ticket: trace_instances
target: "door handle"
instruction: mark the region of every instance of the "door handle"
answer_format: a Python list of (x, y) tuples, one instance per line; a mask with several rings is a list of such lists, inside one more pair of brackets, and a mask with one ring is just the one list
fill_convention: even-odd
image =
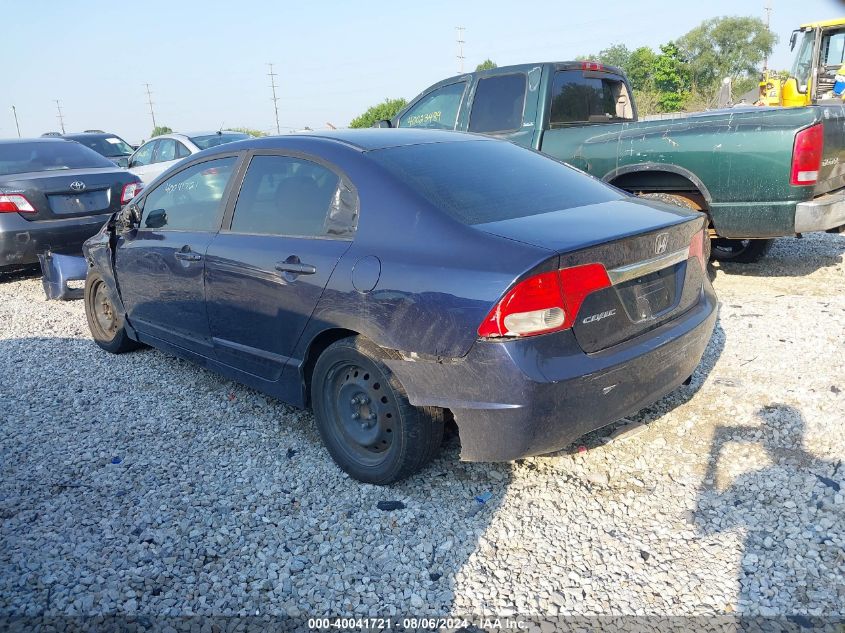
[(285, 273), (304, 274), (316, 274), (316, 267), (312, 265), (299, 262), (300, 261), (285, 261), (275, 263), (275, 270)]
[(175, 258), (178, 260), (191, 262), (198, 261), (202, 260), (202, 255), (198, 253), (194, 253), (190, 251), (177, 251), (175, 254)]

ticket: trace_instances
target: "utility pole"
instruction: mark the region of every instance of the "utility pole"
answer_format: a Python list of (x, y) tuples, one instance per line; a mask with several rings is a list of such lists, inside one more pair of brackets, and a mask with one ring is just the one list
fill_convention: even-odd
[(275, 78), (277, 74), (273, 72), (273, 64), (268, 62), (269, 70), (268, 76), (271, 78), (272, 99), (274, 106), (277, 135), (280, 134), (280, 130), (278, 110), (278, 99), (276, 93), (276, 89)]
[(465, 57), (463, 51), (463, 47), (465, 43), (464, 36), (465, 27), (457, 26), (456, 29), (457, 56), (459, 71), (462, 75), (464, 71), (464, 61)]
[(16, 111), (16, 108), (13, 104), (11, 107), (15, 121), (18, 137), (21, 138), (21, 133), (20, 131), (18, 119)]
[(145, 83), (146, 92), (148, 100), (148, 104), (152, 120), (154, 130), (157, 126), (153, 107), (153, 103), (151, 97), (150, 83)]
[(63, 115), (60, 104), (60, 100), (56, 99), (55, 102), (57, 106), (57, 113), (58, 111), (57, 117), (60, 123), (60, 128), (63, 135), (65, 132), (65, 128), (63, 119)]
[[(766, 13), (766, 24), (767, 30), (769, 30), (770, 24), (770, 20), (771, 14), (773, 10), (771, 4), (771, 0), (768, 0), (766, 6), (765, 4), (764, 10)], [(763, 70), (764, 72), (768, 70), (768, 57), (767, 54), (764, 58), (764, 65)]]

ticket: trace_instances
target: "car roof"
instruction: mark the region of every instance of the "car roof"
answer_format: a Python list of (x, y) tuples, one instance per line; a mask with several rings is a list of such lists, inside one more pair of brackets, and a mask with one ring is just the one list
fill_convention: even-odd
[(50, 143), (63, 142), (67, 143), (76, 142), (71, 139), (60, 137), (54, 137), (49, 137), (23, 138), (0, 139), (0, 144), (10, 144), (33, 143)]
[(80, 137), (115, 137), (120, 138), (119, 135), (113, 133), (107, 132), (83, 132), (75, 133), (66, 133), (61, 136), (65, 138)]
[(334, 130), (255, 138), (225, 144), (214, 147), (215, 153), (248, 148), (253, 149), (284, 149), (292, 142), (300, 142), (304, 140), (326, 141), (344, 145), (362, 152), (406, 146), (439, 143), (450, 143), (470, 141), (496, 142), (491, 137), (450, 131), (404, 128), (366, 128), (364, 129), (354, 129)]

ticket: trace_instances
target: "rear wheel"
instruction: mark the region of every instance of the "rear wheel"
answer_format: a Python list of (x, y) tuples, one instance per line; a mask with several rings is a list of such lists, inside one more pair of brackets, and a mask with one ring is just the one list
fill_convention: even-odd
[(112, 302), (105, 282), (99, 273), (92, 272), (87, 276), (84, 293), (84, 301), (87, 319), (92, 336), (97, 345), (105, 350), (115, 354), (127, 352), (139, 348), (140, 344), (129, 337), (125, 329), (123, 316), (115, 307)]
[(311, 399), (319, 432), (330, 454), (340, 468), (359, 481), (381, 485), (393, 483), (418, 471), (436, 455), (442, 441), (444, 424), (443, 411), (433, 407), (412, 407), (402, 386), (383, 361), (392, 354), (359, 336), (340, 340), (329, 346), (317, 359), (311, 382)]
[(769, 251), (774, 243), (775, 239), (734, 239), (718, 238), (712, 241), (712, 255), (713, 259), (723, 262), (751, 263), (756, 262), (763, 258)]

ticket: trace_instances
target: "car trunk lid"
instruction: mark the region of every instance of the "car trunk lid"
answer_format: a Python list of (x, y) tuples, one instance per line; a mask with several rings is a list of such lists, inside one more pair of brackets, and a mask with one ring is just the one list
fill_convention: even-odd
[(119, 211), (121, 204), (121, 196), (125, 185), (139, 181), (137, 177), (121, 169), (102, 168), (36, 172), (17, 174), (0, 184), (0, 189), (6, 193), (17, 193), (23, 195), (35, 209), (36, 213), (20, 213), (21, 217), (36, 221), (107, 214)]
[(575, 337), (586, 353), (596, 352), (641, 334), (683, 314), (698, 301), (705, 276), (701, 265), (690, 248), (694, 238), (704, 239), (705, 216), (668, 205), (631, 199), (572, 208), (566, 210), (474, 226), (486, 232), (547, 248), (558, 253), (560, 269), (599, 263), (607, 270), (611, 286), (589, 293), (580, 305), (572, 327)]

